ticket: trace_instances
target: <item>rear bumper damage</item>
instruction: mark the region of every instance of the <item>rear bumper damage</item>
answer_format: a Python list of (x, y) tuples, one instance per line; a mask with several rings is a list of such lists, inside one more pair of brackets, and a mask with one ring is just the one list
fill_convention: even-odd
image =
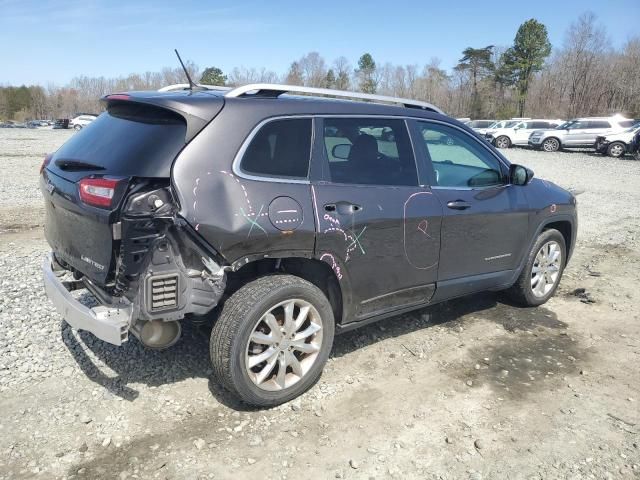
[[(129, 333), (133, 334), (147, 347), (157, 349), (167, 348), (177, 341), (181, 333), (180, 322), (188, 315), (200, 317), (209, 313), (218, 303), (224, 292), (226, 283), (226, 267), (221, 267), (185, 238), (178, 240), (175, 235), (163, 235), (149, 250), (145, 268), (128, 283), (116, 297), (81, 274), (79, 280), (63, 281), (60, 277), (69, 271), (57, 261), (53, 253), (48, 255), (43, 264), (44, 289), (58, 312), (69, 325), (78, 330), (87, 330), (103, 341), (119, 346), (128, 340)], [(72, 292), (86, 289), (101, 304), (92, 308), (87, 306), (73, 296)]]
[(55, 261), (50, 253), (44, 260), (43, 267), (44, 284), (46, 293), (58, 312), (69, 325), (78, 330), (88, 331), (103, 341), (119, 346), (127, 340), (130, 327), (132, 323), (133, 305), (124, 303), (117, 306), (100, 305), (92, 308), (86, 306), (72, 296), (71, 292), (78, 289), (78, 282), (64, 282), (59, 279), (58, 274), (64, 271)]
[[(160, 349), (169, 347), (178, 340), (181, 332), (180, 322), (187, 316), (194, 318), (205, 316), (217, 305), (225, 291), (227, 272), (230, 268), (220, 256), (202, 243), (186, 222), (176, 216), (171, 193), (167, 187), (135, 194), (130, 197), (119, 222), (112, 224), (114, 248), (110, 267), (104, 283), (67, 261), (70, 252), (54, 245), (53, 251), (44, 262), (43, 271), (46, 293), (66, 322), (76, 329), (89, 331), (102, 340), (118, 346), (128, 339), (129, 333), (133, 334), (147, 347)], [(100, 305), (92, 308), (87, 307), (70, 292), (87, 289)], [(66, 272), (72, 273), (75, 280), (64, 281), (59, 277)]]

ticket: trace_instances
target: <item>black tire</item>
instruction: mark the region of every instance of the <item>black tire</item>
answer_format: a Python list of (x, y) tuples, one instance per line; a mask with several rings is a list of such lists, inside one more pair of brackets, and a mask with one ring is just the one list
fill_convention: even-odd
[(81, 130), (82, 128), (82, 126), (80, 125), (76, 125), (72, 128), (74, 128), (74, 130)]
[(559, 150), (561, 146), (560, 142), (557, 138), (553, 137), (551, 137), (544, 140), (542, 145), (542, 149), (546, 152), (555, 152)]
[(626, 152), (626, 146), (624, 143), (620, 142), (613, 142), (608, 146), (607, 151), (607, 155), (608, 155), (614, 158), (618, 158), (623, 156)]
[[(219, 382), (246, 404), (261, 407), (270, 407), (284, 403), (302, 394), (315, 384), (319, 378), (332, 348), (335, 326), (332, 307), (324, 294), (318, 287), (303, 279), (289, 275), (273, 275), (259, 278), (245, 285), (233, 294), (225, 303), (211, 333), (210, 352), (214, 375)], [(280, 303), (293, 298), (301, 299), (309, 303), (316, 309), (322, 320), (322, 342), (316, 358), (310, 369), (293, 385), (277, 391), (267, 391), (256, 385), (247, 372), (245, 359), (251, 335), (255, 326), (266, 313)]]
[(494, 141), (494, 145), (498, 148), (504, 148), (502, 149), (510, 148), (512, 144), (510, 138), (504, 135), (502, 135), (497, 137)]
[[(553, 296), (561, 280), (566, 262), (566, 245), (563, 235), (557, 230), (551, 228), (540, 233), (527, 257), (526, 262), (520, 275), (513, 286), (505, 292), (516, 303), (521, 306), (529, 307), (538, 306), (544, 303)], [(533, 292), (532, 285), (532, 270), (538, 253), (544, 245), (552, 241), (556, 242), (560, 246), (561, 256), (558, 275), (554, 285), (544, 296), (536, 296)]]

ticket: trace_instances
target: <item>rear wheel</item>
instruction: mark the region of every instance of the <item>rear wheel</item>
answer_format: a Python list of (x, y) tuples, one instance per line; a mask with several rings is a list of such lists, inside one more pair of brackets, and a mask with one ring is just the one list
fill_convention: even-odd
[(509, 137), (503, 135), (496, 138), (495, 143), (496, 147), (503, 149), (510, 148), (511, 144), (511, 139), (510, 141)]
[(522, 306), (537, 306), (546, 302), (555, 292), (562, 276), (566, 260), (566, 245), (563, 235), (555, 229), (550, 229), (544, 231), (539, 235), (530, 252), (525, 265), (517, 281), (507, 292), (512, 299)]
[(317, 381), (327, 360), (332, 346), (335, 326), (332, 308), (323, 292), (314, 285), (298, 277), (287, 275), (272, 275), (255, 280), (242, 287), (227, 300), (211, 333), (210, 352), (215, 376), (223, 385), (247, 404), (263, 407), (274, 406), (288, 401), (302, 394)]
[(547, 139), (543, 142), (543, 150), (547, 152), (555, 152), (559, 150), (560, 148), (560, 143), (558, 139), (552, 137)]
[(623, 143), (619, 142), (615, 142), (611, 144), (610, 144), (607, 150), (607, 154), (612, 157), (617, 158), (618, 158), (624, 155), (626, 151), (626, 147)]

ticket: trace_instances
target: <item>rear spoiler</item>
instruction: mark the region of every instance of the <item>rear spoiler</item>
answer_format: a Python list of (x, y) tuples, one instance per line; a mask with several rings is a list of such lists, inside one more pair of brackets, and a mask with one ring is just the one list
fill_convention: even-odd
[(176, 113), (185, 119), (187, 127), (185, 142), (189, 142), (198, 133), (220, 112), (224, 105), (224, 97), (207, 92), (170, 92), (143, 91), (139, 92), (132, 92), (109, 94), (100, 99), (107, 109), (111, 104), (130, 102), (149, 105), (158, 108), (163, 108)]

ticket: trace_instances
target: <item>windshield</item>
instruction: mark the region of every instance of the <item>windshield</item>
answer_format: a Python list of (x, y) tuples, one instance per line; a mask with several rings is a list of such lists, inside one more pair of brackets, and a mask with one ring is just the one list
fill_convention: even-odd
[(640, 130), (640, 122), (636, 123), (632, 126), (624, 131), (625, 132), (634, 132)]

